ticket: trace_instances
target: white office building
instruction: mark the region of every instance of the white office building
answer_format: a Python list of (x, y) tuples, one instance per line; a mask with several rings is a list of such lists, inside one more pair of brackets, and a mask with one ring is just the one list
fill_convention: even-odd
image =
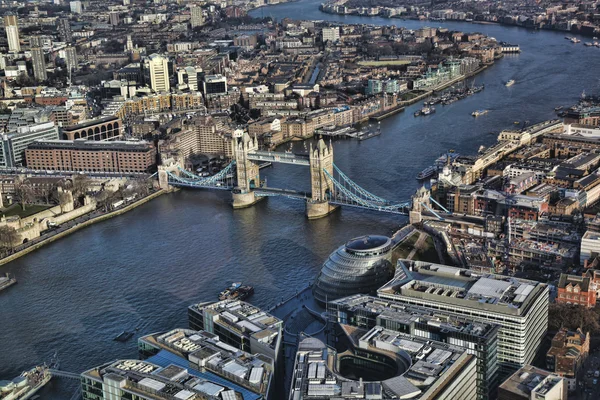
[(0, 161), (0, 167), (13, 167), (23, 165), (25, 158), (25, 149), (33, 142), (39, 140), (59, 140), (59, 133), (58, 129), (53, 122), (45, 122), (19, 127), (13, 131), (3, 135), (0, 144), (1, 148)]
[(168, 60), (167, 58), (157, 54), (153, 54), (148, 57), (148, 66), (150, 73), (151, 88), (157, 93), (170, 91), (170, 86), (168, 68)]
[(6, 15), (4, 18), (4, 24), (8, 43), (8, 47), (10, 52), (20, 52), (21, 48), (20, 47), (20, 40), (18, 26), (18, 17), (15, 15)]
[(513, 372), (517, 369), (532, 362), (547, 331), (548, 319), (549, 289), (547, 285), (539, 282), (492, 274), (479, 274), (474, 271), (437, 264), (415, 261), (399, 260), (395, 278), (378, 290), (379, 297), (395, 300), (401, 303), (411, 304), (442, 311), (450, 315), (465, 316), (472, 320), (496, 324), (500, 326), (498, 337), (498, 360), (501, 375)]
[(327, 28), (323, 28), (322, 32), (322, 36), (323, 42), (337, 42), (340, 38), (340, 31), (339, 27), (329, 27)]
[(596, 254), (600, 256), (600, 233), (592, 231), (586, 231), (582, 238), (581, 242), (580, 253), (580, 264), (583, 265), (586, 260), (592, 261)]

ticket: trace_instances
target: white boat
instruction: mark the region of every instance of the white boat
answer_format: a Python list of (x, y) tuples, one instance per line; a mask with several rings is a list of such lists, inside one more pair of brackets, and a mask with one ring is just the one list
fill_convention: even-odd
[(472, 113), (472, 116), (476, 117), (487, 114), (488, 112), (488, 110), (482, 109), (481, 110), (477, 110)]
[(509, 87), (515, 84), (515, 80), (513, 79), (510, 80), (505, 83), (506, 88), (507, 87)]

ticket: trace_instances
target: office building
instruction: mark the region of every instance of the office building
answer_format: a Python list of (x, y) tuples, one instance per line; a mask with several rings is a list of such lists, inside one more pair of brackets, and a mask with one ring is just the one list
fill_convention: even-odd
[(2, 139), (0, 143), (2, 151), (0, 155), (0, 166), (5, 167), (14, 167), (23, 165), (25, 161), (25, 151), (30, 144), (38, 140), (54, 140), (59, 138), (59, 134), (58, 129), (53, 122), (45, 122), (41, 123), (35, 123), (28, 125), (19, 127), (2, 135)]
[(500, 385), (498, 393), (498, 400), (567, 400), (567, 386), (564, 379), (547, 371), (528, 365), (519, 369)]
[(590, 347), (590, 337), (589, 333), (584, 334), (579, 328), (577, 331), (570, 331), (565, 328), (561, 328), (554, 336), (551, 343), (551, 347), (546, 354), (546, 368), (565, 379), (570, 392), (577, 390), (577, 380), (578, 376), (582, 376), (580, 373), (588, 356)]
[(10, 52), (17, 52), (17, 53), (21, 51), (18, 24), (18, 17), (15, 15), (5, 15), (4, 18), (4, 23), (8, 44), (8, 48)]
[(205, 75), (203, 83), (203, 91), (205, 95), (220, 94), (227, 93), (227, 79), (222, 75)]
[(251, 393), (240, 386), (221, 379), (217, 376), (191, 368), (188, 361), (165, 351), (155, 356), (156, 362), (151, 360), (143, 361), (129, 359), (114, 361), (86, 371), (81, 374), (81, 390), (83, 399), (105, 400), (128, 399), (144, 400), (175, 399), (179, 400), (212, 399), (226, 400), (244, 398), (259, 400), (259, 396), (251, 396)]
[(204, 24), (204, 20), (202, 8), (198, 6), (193, 6), (190, 8), (191, 14), (191, 25), (192, 29), (202, 26)]
[(195, 67), (187, 66), (189, 67), (181, 68), (177, 71), (178, 81), (178, 85), (181, 87), (186, 87), (191, 91), (198, 91), (198, 73)]
[(548, 286), (539, 282), (492, 274), (479, 274), (470, 270), (417, 261), (398, 260), (395, 278), (378, 290), (378, 297), (437, 310), (451, 315), (467, 317), (471, 320), (501, 325), (498, 335), (498, 359), (501, 377), (523, 366), (532, 362), (547, 330), (549, 294)]
[(69, 71), (76, 71), (78, 68), (78, 60), (77, 55), (76, 48), (72, 46), (65, 48), (64, 53), (65, 51), (65, 63), (68, 70)]
[[(205, 378), (217, 384), (224, 380), (226, 385), (241, 393), (249, 391), (255, 396), (263, 398), (272, 398), (273, 360), (262, 354), (253, 355), (239, 350), (221, 341), (217, 335), (202, 331), (197, 331), (186, 329), (175, 329), (165, 333), (157, 333), (144, 336), (138, 339), (138, 348), (141, 358), (160, 364), (159, 358), (168, 352), (188, 362), (190, 368), (203, 372)], [(216, 375), (219, 379), (214, 379)]]
[(75, 0), (77, 1), (71, 1), (70, 4), (70, 8), (71, 12), (77, 14), (81, 14), (83, 11), (83, 5), (81, 1), (79, 0)]
[(590, 261), (595, 257), (600, 255), (600, 233), (592, 231), (586, 231), (581, 240), (580, 251), (580, 264), (583, 266), (586, 261)]
[(69, 43), (72, 41), (72, 33), (69, 20), (66, 18), (61, 18), (57, 20), (57, 29), (59, 37), (62, 42)]
[(282, 338), (283, 322), (277, 318), (248, 303), (236, 300), (226, 300), (213, 303), (203, 303), (192, 305), (188, 308), (189, 327), (194, 330), (203, 330), (218, 335), (221, 341), (238, 349), (254, 354), (258, 353), (266, 355), (277, 362), (282, 350)]
[(153, 54), (148, 57), (148, 67), (150, 72), (150, 76), (151, 88), (157, 93), (166, 92), (170, 92), (170, 87), (168, 67), (168, 60), (167, 58), (157, 54)]
[(344, 297), (356, 294), (374, 294), (378, 288), (393, 277), (393, 266), (391, 262), (392, 252), (392, 243), (390, 238), (377, 235), (369, 235), (352, 239), (332, 253), (325, 262), (313, 286), (313, 293), (316, 300), (322, 304)]
[(384, 399), (457, 400), (476, 398), (476, 387), (473, 383), (476, 377), (476, 360), (474, 355), (468, 354), (464, 348), (416, 338), (378, 327), (368, 331), (354, 328), (347, 330), (351, 348), (340, 354), (317, 339), (308, 337), (300, 339), (292, 373), (292, 386), (290, 390), (289, 400), (317, 399), (321, 400)]
[(375, 79), (369, 79), (367, 83), (367, 87), (365, 93), (368, 95), (376, 95), (374, 94), (382, 93), (383, 89), (383, 84), (381, 80)]
[(110, 12), (109, 15), (109, 21), (111, 25), (115, 26), (119, 25), (120, 21), (119, 14), (118, 12)]
[(34, 78), (39, 81), (45, 81), (47, 78), (46, 66), (45, 61), (45, 57), (43, 49), (38, 47), (31, 49), (33, 70), (34, 74)]
[(340, 38), (340, 31), (339, 27), (326, 27), (328, 28), (323, 28), (322, 33), (322, 38), (323, 42), (337, 42)]
[(75, 140), (51, 140), (37, 141), (29, 145), (25, 152), (28, 167), (33, 169), (65, 171), (114, 172), (137, 172), (141, 173), (150, 171), (156, 161), (156, 150), (152, 143), (141, 141), (95, 141), (83, 139)]
[(468, 353), (477, 356), (477, 399), (487, 399), (492, 398), (498, 385), (497, 340), (499, 326), (491, 323), (477, 322), (465, 317), (458, 317), (440, 312), (365, 295), (356, 295), (328, 302), (328, 310), (329, 322), (333, 323), (336, 341), (340, 335), (340, 326), (346, 325), (369, 330), (377, 326), (390, 330), (407, 334), (411, 336), (459, 346), (466, 348)]

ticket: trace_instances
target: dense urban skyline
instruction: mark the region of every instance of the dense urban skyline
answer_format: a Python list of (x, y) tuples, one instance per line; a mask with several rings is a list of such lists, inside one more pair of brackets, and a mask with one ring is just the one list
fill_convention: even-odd
[(600, 61), (600, 2), (507, 2), (271, 1), (185, 2), (120, 0), (108, 2), (54, 0), (50, 2), (2, 3), (4, 35), (0, 35), (0, 213), (0, 320), (9, 322), (0, 335), (0, 399), (198, 399), (530, 399), (595, 399), (600, 378), (600, 314), (596, 305), (600, 290), (600, 87), (595, 67)]

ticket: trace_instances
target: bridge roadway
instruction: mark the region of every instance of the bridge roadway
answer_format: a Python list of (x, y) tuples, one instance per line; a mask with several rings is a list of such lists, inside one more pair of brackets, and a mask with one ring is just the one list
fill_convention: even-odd
[(275, 195), (279, 195), (301, 199), (308, 199), (312, 198), (312, 194), (309, 192), (295, 191), (295, 190), (266, 187), (254, 188), (254, 191), (258, 194)]
[(281, 163), (287, 164), (308, 166), (310, 165), (309, 156), (287, 152), (281, 153), (282, 152), (259, 151), (254, 151), (247, 154), (248, 159), (254, 161), (263, 161)]

